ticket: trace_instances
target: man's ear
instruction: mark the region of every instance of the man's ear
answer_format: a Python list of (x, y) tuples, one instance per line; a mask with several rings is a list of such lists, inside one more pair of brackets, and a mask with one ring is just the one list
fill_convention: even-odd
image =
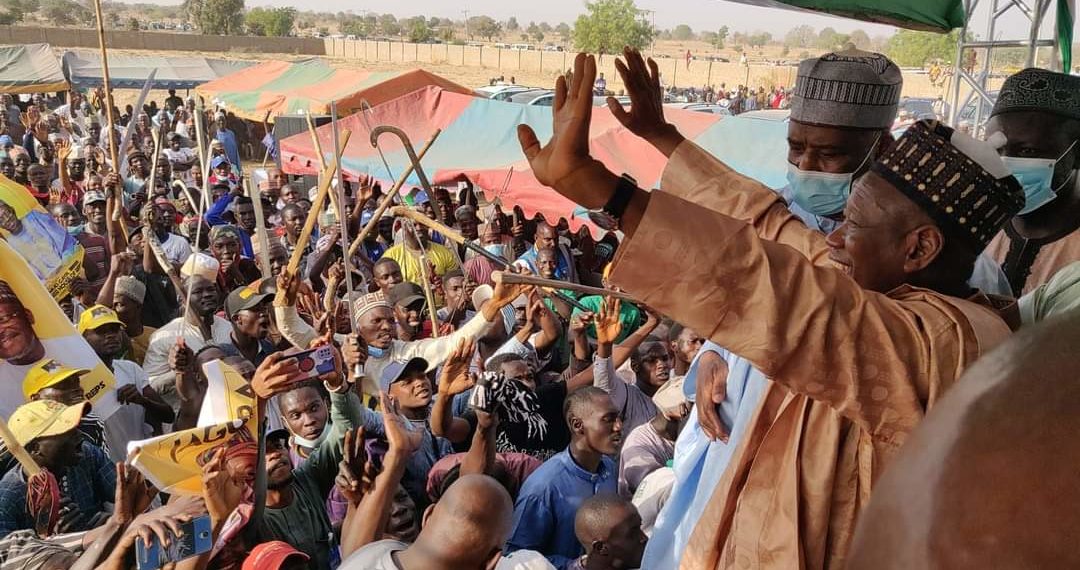
[(609, 554), (609, 548), (606, 542), (601, 540), (594, 540), (591, 545), (590, 555), (597, 554), (595, 555), (606, 556)]
[(569, 422), (570, 427), (572, 432), (580, 435), (584, 433), (583, 421), (579, 418), (575, 416), (571, 416)]
[(906, 246), (906, 257), (904, 265), (904, 273), (914, 274), (927, 268), (941, 253), (944, 247), (944, 236), (939, 227), (932, 225), (924, 225), (913, 230), (908, 236)]

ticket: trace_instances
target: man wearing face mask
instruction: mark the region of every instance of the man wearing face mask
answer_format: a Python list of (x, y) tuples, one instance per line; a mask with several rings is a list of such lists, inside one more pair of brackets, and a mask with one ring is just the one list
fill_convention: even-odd
[[(895, 120), (902, 86), (902, 76), (896, 65), (883, 55), (850, 49), (803, 61), (799, 66), (788, 128), (788, 186), (780, 190), (791, 212), (810, 228), (828, 235), (844, 222), (843, 212), (855, 181), (869, 171), (872, 164), (894, 141), (889, 129)], [(699, 377), (712, 378), (706, 371), (716, 370), (717, 382), (726, 382), (729, 396), (722, 406), (698, 405), (678, 438), (679, 459), (676, 464), (677, 481), (665, 510), (657, 521), (645, 558), (648, 567), (677, 567), (693, 529), (744, 432), (730, 433), (730, 425), (749, 420), (764, 392), (766, 380), (759, 370), (710, 341), (705, 343), (685, 379), (684, 393), (693, 400)], [(985, 290), (988, 282), (998, 284), (990, 292), (1007, 293), (1002, 279), (980, 279), (978, 286)], [(994, 263), (982, 255), (976, 266), (994, 270)], [(728, 433), (718, 434), (713, 429), (720, 424), (727, 427)]]
[(1048, 281), (1065, 265), (1080, 258), (1080, 180), (1080, 77), (1033, 68), (1024, 70), (1008, 78), (1002, 87), (987, 127), (987, 135), (991, 140), (1000, 133), (1008, 141), (999, 149), (1007, 166), (1024, 187), (1026, 203), (1021, 211), (988, 246), (987, 252), (1001, 263), (1016, 297), (1026, 294)]

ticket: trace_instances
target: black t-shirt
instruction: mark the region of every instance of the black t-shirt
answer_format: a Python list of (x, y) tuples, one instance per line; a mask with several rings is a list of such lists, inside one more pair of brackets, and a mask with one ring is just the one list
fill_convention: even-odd
[(540, 386), (536, 391), (540, 406), (539, 412), (545, 421), (545, 426), (538, 430), (534, 427), (530, 434), (530, 427), (524, 423), (513, 423), (500, 419), (496, 440), (497, 452), (507, 453), (516, 452), (525, 453), (543, 461), (564, 450), (569, 445), (570, 435), (563, 416), (563, 406), (567, 393), (566, 383), (560, 381)]
[(143, 269), (140, 264), (136, 264), (132, 275), (146, 286), (146, 293), (143, 305), (143, 324), (148, 327), (159, 328), (173, 320), (177, 315), (179, 305), (175, 288), (167, 275), (157, 273), (147, 274)]

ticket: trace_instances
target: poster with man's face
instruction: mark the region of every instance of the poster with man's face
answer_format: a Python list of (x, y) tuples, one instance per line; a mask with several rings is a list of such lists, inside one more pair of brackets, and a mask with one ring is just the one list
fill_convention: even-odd
[(36, 278), (44, 283), (54, 299), (61, 300), (69, 294), (72, 280), (82, 274), (84, 251), (75, 239), (41, 207), (25, 187), (0, 175), (0, 237), (27, 262)]
[(106, 418), (118, 409), (113, 375), (71, 323), (24, 258), (5, 241), (0, 240), (0, 415), (7, 417), (20, 405), (27, 401), (21, 385), (30, 368), (47, 357), (67, 367), (87, 369), (91, 371), (80, 380), (87, 399), (93, 403), (93, 410), (100, 418)]

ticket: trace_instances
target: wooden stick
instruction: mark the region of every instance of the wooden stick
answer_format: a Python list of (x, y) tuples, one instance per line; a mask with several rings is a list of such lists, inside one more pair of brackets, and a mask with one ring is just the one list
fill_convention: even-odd
[(537, 276), (519, 274), (501, 271), (497, 271), (492, 274), (492, 278), (496, 283), (515, 284), (522, 284), (559, 289), (566, 289), (589, 295), (596, 295), (615, 298), (632, 302), (639, 303), (635, 298), (625, 293), (567, 282), (542, 278)]
[[(379, 219), (388, 207), (392, 204), (400, 189), (405, 183), (413, 170), (413, 166), (411, 162), (399, 177), (390, 191), (386, 193), (382, 201), (373, 214), (372, 218), (352, 242), (349, 248), (348, 257), (351, 259), (358, 249), (364, 239), (374, 231), (378, 224)], [(417, 154), (418, 159), (422, 160), (424, 156), (434, 143), (441, 133), (441, 129), (437, 129)]]
[(323, 170), (318, 191), (295, 247), (286, 269), (287, 275), (295, 275), (317, 219), (330, 188), (334, 173), (339, 163), (341, 150), (346, 147), (352, 134), (350, 130), (346, 129), (341, 132), (341, 146), (335, 154), (332, 162), (327, 168)]
[[(157, 168), (161, 151), (160, 148), (160, 134), (157, 128), (152, 128), (151, 132), (153, 144), (153, 156), (151, 162), (152, 166), (149, 180), (151, 187), (147, 192), (148, 199), (153, 196), (156, 191), (157, 185)], [(162, 181), (166, 183), (168, 181)]]
[[(313, 143), (313, 146), (318, 156), (321, 168), (325, 170), (327, 166), (322, 147), (321, 142), (318, 137), (317, 131), (310, 113), (305, 112), (304, 114)], [(332, 207), (335, 212), (340, 212), (336, 192), (330, 192), (329, 195)]]
[(0, 417), (0, 434), (7, 448), (12, 455), (19, 463), (28, 476), (33, 476), (39, 474), (41, 469), (29, 455), (10, 430), (5, 420)]
[(113, 110), (114, 106), (111, 88), (110, 76), (104, 28), (101, 4), (101, 0), (94, 0), (96, 15), (98, 36), (102, 62), (103, 87), (106, 100), (106, 113), (109, 133), (108, 138), (110, 152), (114, 170), (120, 174), (120, 165), (118, 157), (118, 150), (114, 136), (115, 130), (115, 119)]
[(248, 197), (251, 198), (256, 218), (255, 236), (259, 246), (259, 254), (258, 256), (261, 267), (263, 277), (267, 278), (271, 276), (268, 236), (264, 227), (264, 212), (261, 200), (261, 195), (256, 188), (254, 191), (251, 186), (251, 180), (248, 176), (243, 179), (243, 184)]

